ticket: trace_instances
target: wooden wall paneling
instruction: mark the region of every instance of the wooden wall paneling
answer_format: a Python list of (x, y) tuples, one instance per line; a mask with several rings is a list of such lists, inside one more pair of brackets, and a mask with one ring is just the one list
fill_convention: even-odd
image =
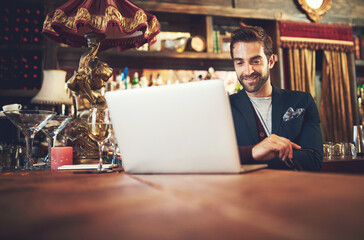
[(237, 8), (233, 8), (229, 5), (220, 6), (216, 5), (190, 5), (170, 3), (147, 2), (143, 2), (136, 0), (135, 3), (144, 9), (151, 12), (155, 11), (156, 12), (184, 13), (191, 14), (196, 14), (217, 16), (234, 17), (241, 17), (263, 19), (275, 19), (275, 16), (271, 9), (255, 9)]
[[(280, 19), (287, 20), (310, 22), (305, 12), (301, 8), (296, 0), (269, 0), (259, 1), (241, 0), (237, 0), (236, 7), (240, 9), (245, 9), (251, 12), (255, 12), (255, 15), (259, 15), (267, 10), (268, 10), (272, 13), (263, 17), (268, 19), (273, 16)], [(350, 24), (360, 25), (364, 25), (364, 0), (333, 0), (332, 6), (327, 13), (323, 15), (319, 23)]]
[(277, 21), (273, 21), (270, 27), (268, 27), (273, 43), (274, 50), (274, 54), (276, 54), (277, 58), (277, 60), (273, 69), (271, 70), (272, 82), (274, 85), (280, 87), (280, 88), (284, 88), (283, 79), (282, 69), (283, 63), (283, 55), (281, 55), (280, 46), (280, 37), (279, 22)]
[(275, 12), (282, 13), (286, 15), (289, 15), (299, 17), (299, 15), (304, 15), (304, 12), (300, 10), (299, 6), (296, 0), (271, 0), (259, 1), (241, 0), (237, 0), (237, 3), (236, 8), (247, 9), (251, 10), (249, 11), (254, 11), (254, 9), (258, 13), (263, 10), (270, 10), (273, 16)]
[(233, 3), (234, 0), (205, 0), (201, 1), (195, 0), (138, 0), (138, 2), (158, 3), (170, 3), (177, 4), (196, 5), (202, 5), (221, 6), (227, 6), (231, 7)]
[(190, 32), (191, 26), (191, 24), (197, 24), (196, 16), (191, 16), (187, 14), (177, 13), (157, 12), (150, 12), (155, 15), (160, 23), (161, 27), (161, 31), (182, 32)]
[[(348, 10), (349, 13), (344, 16), (348, 17), (351, 17), (353, 25), (359, 25), (364, 26), (364, 1), (362, 0), (349, 0), (345, 2), (349, 3), (348, 4), (350, 11)], [(343, 0), (335, 0), (335, 1), (332, 8), (334, 13), (335, 10), (336, 12), (336, 2), (340, 2)], [(335, 9), (334, 7), (335, 5)]]
[(266, 27), (267, 31), (270, 35), (272, 39), (273, 43), (274, 54), (276, 54), (277, 58), (277, 60), (273, 69), (271, 70), (272, 82), (274, 85), (280, 87), (280, 88), (284, 88), (283, 84), (283, 75), (281, 75), (281, 65), (283, 65), (283, 57), (279, 55), (280, 51), (280, 37), (279, 22), (277, 21), (273, 21), (268, 24), (270, 25)]

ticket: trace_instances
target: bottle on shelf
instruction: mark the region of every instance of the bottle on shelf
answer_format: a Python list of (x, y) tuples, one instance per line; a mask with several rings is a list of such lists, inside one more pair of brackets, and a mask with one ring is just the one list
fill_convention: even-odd
[(154, 86), (155, 79), (154, 78), (152, 72), (149, 76), (149, 86), (148, 84), (149, 87)]
[(133, 89), (138, 88), (142, 87), (141, 86), (139, 81), (139, 77), (138, 72), (135, 72), (134, 75), (132, 82), (132, 87)]
[(157, 76), (155, 83), (155, 85), (159, 86), (157, 85), (163, 85), (164, 84), (163, 81), (162, 77), (160, 73), (158, 73)]
[(128, 67), (125, 67), (123, 74), (123, 78), (122, 80), (124, 84), (124, 89), (130, 89), (131, 87), (129, 74)]
[(215, 71), (213, 67), (209, 67), (208, 70), (207, 74), (205, 78), (205, 80), (215, 79)]
[(122, 84), (123, 72), (118, 72), (120, 73), (116, 75), (116, 78), (111, 81), (109, 81), (110, 89), (110, 91), (118, 90), (122, 88)]
[(140, 85), (143, 89), (143, 87), (148, 87), (149, 86), (149, 82), (147, 78), (146, 78), (144, 73), (142, 73), (142, 76), (140, 78)]
[(125, 90), (127, 88), (128, 84), (127, 82), (128, 76), (125, 75), (125, 72), (121, 72), (120, 77), (120, 90)]

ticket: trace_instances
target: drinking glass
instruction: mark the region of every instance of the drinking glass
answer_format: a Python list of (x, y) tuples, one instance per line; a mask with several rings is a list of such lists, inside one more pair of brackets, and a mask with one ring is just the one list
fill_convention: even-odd
[(36, 133), (40, 131), (47, 123), (50, 119), (56, 115), (56, 113), (52, 111), (36, 110), (14, 110), (12, 111), (4, 111), (4, 113), (9, 120), (24, 134), (26, 143), (26, 162), (24, 168), (26, 170), (33, 170), (33, 163), (31, 157), (34, 137)]
[(112, 126), (111, 127), (111, 134), (109, 138), (105, 141), (102, 144), (103, 159), (105, 164), (105, 159), (108, 164), (115, 164), (119, 166), (121, 165), (121, 163), (120, 159), (121, 159), (120, 155), (120, 151), (118, 146), (117, 141), (113, 133), (114, 132)]
[(331, 142), (326, 142), (324, 143), (323, 144), (323, 154), (325, 155), (323, 155), (325, 159), (331, 160), (332, 159), (333, 151), (333, 143)]
[(56, 139), (58, 134), (64, 129), (67, 124), (71, 121), (72, 117), (68, 116), (64, 116), (59, 115), (55, 116), (44, 126), (42, 130), (46, 135), (47, 140), (48, 144), (48, 153), (44, 160), (44, 162), (46, 167), (50, 167), (51, 161), (51, 148), (55, 146), (56, 146)]
[(102, 143), (108, 139), (110, 137), (111, 133), (111, 122), (109, 117), (109, 113), (108, 109), (96, 108), (92, 108), (91, 110), (90, 108), (90, 113), (88, 119), (88, 129), (90, 138), (97, 142), (99, 149), (99, 160), (98, 169), (96, 169), (100, 172), (103, 171), (102, 166), (103, 162), (102, 157)]
[(115, 164), (115, 156), (116, 158), (115, 151), (115, 145), (111, 140), (110, 142), (110, 137), (109, 139), (103, 142), (101, 147), (102, 151), (103, 163), (111, 164)]
[(344, 142), (335, 142), (333, 146), (333, 150), (332, 154), (334, 157), (335, 158), (343, 158), (345, 157), (344, 148)]

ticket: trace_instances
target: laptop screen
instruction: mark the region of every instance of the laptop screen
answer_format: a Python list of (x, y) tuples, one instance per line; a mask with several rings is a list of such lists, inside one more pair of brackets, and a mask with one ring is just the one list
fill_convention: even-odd
[(169, 173), (240, 172), (240, 164), (238, 151), (228, 96), (220, 79), (204, 81), (126, 90), (107, 92), (105, 96), (110, 113), (114, 131), (120, 150), (124, 168), (127, 172), (136, 173)]

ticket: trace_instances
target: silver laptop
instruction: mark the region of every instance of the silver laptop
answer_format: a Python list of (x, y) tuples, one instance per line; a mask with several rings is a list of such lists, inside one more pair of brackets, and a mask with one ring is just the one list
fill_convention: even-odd
[[(246, 169), (241, 167), (228, 96), (224, 88), (223, 80), (210, 80), (196, 82), (108, 92), (105, 95), (111, 118), (115, 135), (118, 143), (125, 171), (131, 173), (238, 173)], [(253, 166), (253, 169), (261, 168), (265, 165)]]

